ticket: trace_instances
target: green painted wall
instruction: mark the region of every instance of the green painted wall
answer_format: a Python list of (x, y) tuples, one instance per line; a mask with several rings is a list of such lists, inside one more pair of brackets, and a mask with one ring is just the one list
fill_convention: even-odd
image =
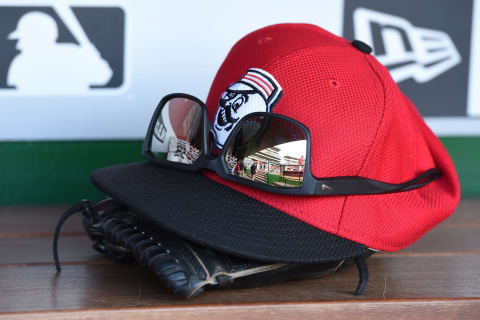
[[(89, 175), (93, 169), (110, 165), (137, 161), (141, 160), (141, 141), (90, 141), (88, 142), (6, 142), (0, 143), (0, 205), (37, 204), (64, 203), (73, 203), (82, 198), (87, 198), (95, 200), (103, 196), (96, 190), (90, 182)], [(480, 138), (442, 138), (443, 143), (449, 151), (457, 168), (461, 183), (463, 196), (480, 196)]]
[(90, 142), (16, 142), (0, 143), (0, 205), (13, 204), (39, 204), (62, 203), (73, 203), (83, 198), (95, 200), (101, 198), (102, 194), (94, 188), (89, 179), (89, 174), (93, 169), (110, 165), (142, 160), (141, 151), (141, 141), (104, 141)]
[(462, 197), (476, 197), (480, 196), (480, 137), (474, 138), (443, 138), (441, 139), (444, 145), (449, 152), (456, 167), (460, 180), (462, 193)]

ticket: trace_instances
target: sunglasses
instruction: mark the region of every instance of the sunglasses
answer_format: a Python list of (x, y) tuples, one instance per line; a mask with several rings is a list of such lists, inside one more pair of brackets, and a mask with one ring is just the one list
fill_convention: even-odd
[(221, 150), (216, 148), (217, 142), (213, 125), (208, 121), (206, 105), (196, 97), (181, 93), (166, 95), (158, 105), (151, 120), (143, 146), (143, 155), (150, 163), (166, 167), (191, 171), (206, 169), (213, 171), (224, 179), (244, 185), (279, 194), (306, 195), (335, 195), (380, 194), (406, 191), (422, 187), (440, 177), (442, 173), (436, 168), (430, 169), (413, 179), (399, 184), (393, 184), (367, 178), (351, 176), (320, 178), (314, 177), (310, 169), (310, 134), (307, 127), (295, 120), (282, 115), (265, 112), (251, 113), (235, 122), (228, 128), (230, 132)]

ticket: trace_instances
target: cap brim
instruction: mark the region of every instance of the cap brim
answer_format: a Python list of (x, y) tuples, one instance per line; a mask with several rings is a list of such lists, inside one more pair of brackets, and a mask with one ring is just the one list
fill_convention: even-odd
[(279, 210), (205, 177), (201, 173), (170, 169), (143, 162), (98, 169), (90, 175), (95, 186), (109, 196), (129, 207), (147, 221), (196, 243), (221, 251), (254, 260), (294, 263), (316, 263), (356, 257), (368, 251), (367, 246), (331, 234), (314, 227)]

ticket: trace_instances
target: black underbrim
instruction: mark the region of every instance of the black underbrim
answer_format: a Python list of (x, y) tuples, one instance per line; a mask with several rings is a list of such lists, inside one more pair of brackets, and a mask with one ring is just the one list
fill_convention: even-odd
[(130, 208), (149, 222), (194, 242), (231, 254), (250, 259), (273, 262), (299, 263), (314, 263), (331, 261), (359, 256), (369, 250), (366, 246), (328, 233), (301, 221), (281, 211), (207, 178), (198, 172), (190, 172), (157, 166), (143, 162), (103, 168), (94, 171), (91, 176), (94, 185), (104, 193)]

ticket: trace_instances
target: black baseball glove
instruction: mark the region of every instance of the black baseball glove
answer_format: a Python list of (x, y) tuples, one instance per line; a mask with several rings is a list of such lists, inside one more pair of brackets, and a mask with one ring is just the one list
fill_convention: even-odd
[(148, 266), (163, 283), (168, 288), (186, 298), (194, 297), (206, 288), (235, 287), (251, 287), (269, 284), (287, 280), (322, 276), (339, 271), (346, 265), (355, 261), (359, 271), (359, 283), (354, 295), (361, 295), (366, 288), (368, 281), (368, 270), (364, 259), (372, 253), (349, 260), (342, 260), (325, 263), (309, 264), (299, 264), (269, 263), (249, 260), (195, 244), (171, 233), (140, 220), (139, 216), (124, 206), (110, 198), (91, 205), (89, 201), (85, 200), (67, 210), (61, 217), (56, 227), (53, 246), (53, 251), (57, 272), (61, 271), (57, 249), (58, 239), (61, 227), (67, 218), (77, 212), (82, 212), (83, 225), (88, 235), (94, 243), (92, 248), (118, 262), (136, 261), (141, 264)]

